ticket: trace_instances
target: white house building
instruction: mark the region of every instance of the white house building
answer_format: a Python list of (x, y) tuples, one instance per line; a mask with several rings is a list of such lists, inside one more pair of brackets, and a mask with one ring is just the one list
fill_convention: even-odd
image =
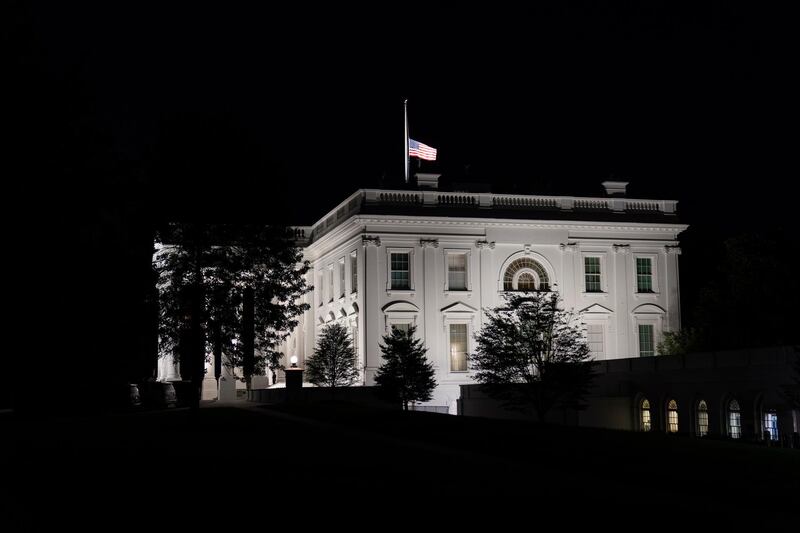
[(420, 174), (417, 182), (429, 186), (419, 190), (357, 190), (312, 226), (295, 227), (295, 235), (312, 267), (308, 281), (315, 289), (306, 295), (310, 308), (285, 344), (285, 356), (297, 356), (301, 366), (314, 349), (319, 331), (325, 325), (336, 321), (349, 327), (363, 372), (363, 384), (370, 385), (381, 362), (380, 339), (392, 328), (415, 327), (436, 370), (437, 388), (428, 408), (455, 413), (461, 385), (475, 383), (466, 360), (484, 320), (482, 309), (500, 305), (504, 291), (549, 288), (560, 292), (565, 307), (582, 313), (592, 354), (599, 360), (655, 355), (662, 333), (680, 329), (679, 261), (678, 235), (688, 227), (677, 220), (676, 201), (625, 198), (625, 182), (603, 182), (608, 196), (598, 198), (524, 195), (440, 191), (437, 186), (438, 175)]

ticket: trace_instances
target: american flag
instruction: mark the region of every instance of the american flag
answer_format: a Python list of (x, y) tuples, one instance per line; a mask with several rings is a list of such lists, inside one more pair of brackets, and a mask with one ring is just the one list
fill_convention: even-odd
[(408, 140), (409, 152), (408, 156), (417, 157), (425, 160), (436, 161), (437, 150), (424, 144), (409, 138)]

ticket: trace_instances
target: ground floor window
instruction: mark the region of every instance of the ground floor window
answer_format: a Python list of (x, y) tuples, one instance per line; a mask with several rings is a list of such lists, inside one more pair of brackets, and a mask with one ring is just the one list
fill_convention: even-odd
[(674, 400), (670, 400), (668, 404), (668, 432), (673, 433), (677, 433), (679, 428), (678, 423), (678, 417), (677, 402)]
[(764, 437), (770, 440), (777, 441), (778, 439), (778, 419), (777, 414), (773, 411), (768, 411), (764, 413), (764, 431), (768, 433), (768, 437), (766, 433)]
[(702, 437), (708, 435), (708, 408), (706, 403), (703, 399), (698, 403), (697, 422), (697, 432), (698, 436)]
[(450, 363), (451, 371), (456, 372), (463, 372), (467, 371), (467, 324), (459, 324), (455, 323), (450, 325)]
[(640, 407), (640, 430), (646, 432), (651, 431), (651, 421), (650, 404), (647, 399), (642, 399)]
[(734, 439), (739, 439), (741, 436), (741, 411), (738, 403), (735, 399), (730, 401), (729, 406), (729, 418), (728, 422), (729, 428), (729, 436)]

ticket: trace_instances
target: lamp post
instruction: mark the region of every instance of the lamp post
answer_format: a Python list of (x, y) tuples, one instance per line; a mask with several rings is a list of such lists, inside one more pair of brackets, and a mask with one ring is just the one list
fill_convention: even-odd
[(298, 356), (294, 355), (290, 357), (290, 368), (285, 369), (286, 383), (286, 402), (293, 403), (300, 401), (303, 379), (303, 369), (297, 366), (298, 360)]

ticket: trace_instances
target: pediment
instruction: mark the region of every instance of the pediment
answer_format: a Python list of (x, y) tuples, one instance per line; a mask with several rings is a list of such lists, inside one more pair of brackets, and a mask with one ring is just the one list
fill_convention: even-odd
[(478, 310), (474, 308), (461, 302), (457, 302), (441, 309), (441, 313), (474, 313)]
[(382, 311), (385, 313), (410, 312), (419, 313), (419, 308), (411, 302), (405, 301), (394, 301), (396, 302), (391, 302), (382, 308)]
[(613, 310), (599, 304), (593, 304), (582, 310), (581, 309), (581, 313), (588, 314), (612, 314)]
[(645, 303), (640, 305), (634, 309), (633, 309), (632, 313), (637, 314), (665, 314), (666, 312), (664, 309), (657, 305), (649, 303)]

